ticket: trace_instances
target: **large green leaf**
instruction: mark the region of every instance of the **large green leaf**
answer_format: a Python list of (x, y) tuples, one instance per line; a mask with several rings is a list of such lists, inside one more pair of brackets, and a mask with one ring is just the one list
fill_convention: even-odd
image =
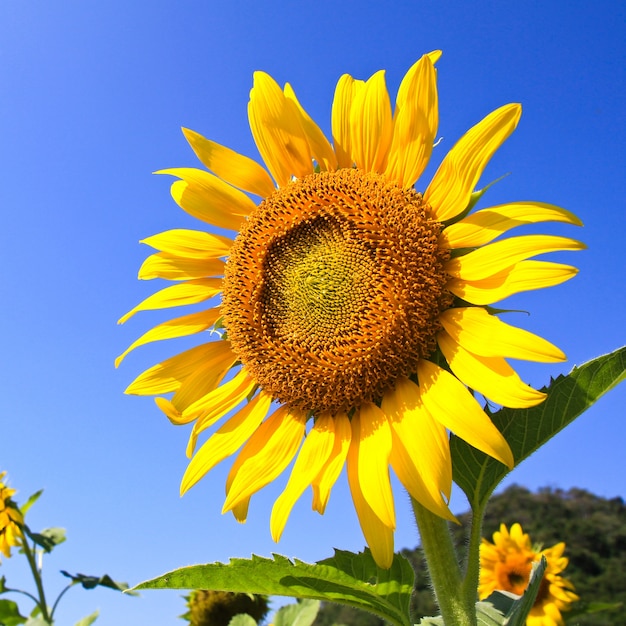
[[(626, 378), (626, 346), (609, 354), (602, 356), (573, 369), (569, 375), (557, 377), (546, 390), (549, 396), (543, 403), (533, 408), (516, 410), (504, 408), (489, 416), (508, 441), (517, 464), (525, 459), (592, 405), (604, 394)], [(451, 436), (454, 481), (462, 488), (474, 510), (482, 510), (492, 492), (509, 470), (504, 465), (472, 447), (456, 436)]]
[(2, 599), (0, 602), (0, 626), (18, 626), (21, 624), (25, 623), (27, 618), (21, 615), (17, 604), (10, 600)]
[(184, 567), (139, 584), (132, 589), (205, 589), (296, 597), (340, 603), (367, 610), (398, 626), (410, 626), (409, 613), (409, 603), (414, 581), (414, 572), (408, 560), (396, 553), (390, 570), (384, 570), (377, 567), (369, 550), (358, 554), (336, 550), (333, 557), (314, 564), (310, 564), (297, 560), (292, 561), (283, 556), (277, 555), (270, 559), (253, 555), (251, 559), (231, 559), (230, 564), (216, 563)]

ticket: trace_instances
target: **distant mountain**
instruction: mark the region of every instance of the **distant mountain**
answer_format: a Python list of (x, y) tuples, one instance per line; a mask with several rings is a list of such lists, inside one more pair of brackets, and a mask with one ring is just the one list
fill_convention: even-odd
[[(626, 622), (626, 505), (622, 498), (604, 499), (576, 487), (567, 491), (543, 488), (534, 494), (524, 487), (512, 485), (502, 493), (492, 497), (488, 506), (483, 527), (483, 536), (490, 539), (502, 522), (509, 526), (518, 521), (533, 543), (542, 543), (545, 548), (562, 541), (567, 542), (565, 556), (569, 558), (569, 564), (563, 575), (574, 583), (582, 604), (590, 601), (612, 603), (623, 602), (623, 610), (572, 617), (570, 623), (582, 626), (624, 626)], [(401, 552), (411, 561), (416, 572), (416, 584), (411, 606), (415, 622), (421, 616), (438, 614), (437, 608), (433, 600), (420, 546), (412, 550), (405, 549)], [(324, 602), (313, 626), (331, 626), (338, 623), (347, 626), (383, 626), (385, 622), (376, 616), (350, 607)], [(451, 525), (454, 538), (458, 545), (465, 544), (471, 513), (460, 515), (461, 526)]]

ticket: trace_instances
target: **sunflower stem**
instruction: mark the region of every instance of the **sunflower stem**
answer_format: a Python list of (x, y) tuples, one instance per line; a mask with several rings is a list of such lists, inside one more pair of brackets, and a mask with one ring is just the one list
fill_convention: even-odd
[(467, 602), (475, 603), (478, 588), (480, 561), (480, 546), (482, 538), (482, 529), (484, 513), (484, 507), (474, 509), (472, 518), (467, 557), (467, 561), (465, 574), (463, 582), (463, 594)]
[(437, 602), (446, 626), (476, 626), (476, 617), (474, 601), (469, 602), (463, 588), (463, 581), (457, 556), (446, 521), (428, 510), (415, 500), (411, 498), (414, 513), (421, 539), (421, 543)]

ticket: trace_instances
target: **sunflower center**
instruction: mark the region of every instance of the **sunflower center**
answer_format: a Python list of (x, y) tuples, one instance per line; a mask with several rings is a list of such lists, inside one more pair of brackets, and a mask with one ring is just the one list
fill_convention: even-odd
[(232, 348), (257, 382), (280, 401), (313, 412), (348, 410), (366, 401), (378, 400), (399, 376), (414, 372), (418, 360), (429, 355), (435, 350), (439, 314), (450, 305), (451, 297), (444, 287), (447, 279), (442, 267), (448, 253), (436, 245), (440, 229), (418, 192), (403, 189), (381, 176), (352, 169), (310, 175), (277, 190), (259, 206), (242, 229), (231, 250), (225, 272), (222, 310)]

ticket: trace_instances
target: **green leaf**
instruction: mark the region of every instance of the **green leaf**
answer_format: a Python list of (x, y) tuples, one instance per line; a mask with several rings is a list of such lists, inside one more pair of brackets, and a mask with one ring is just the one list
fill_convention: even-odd
[[(626, 346), (609, 354), (597, 358), (573, 369), (569, 375), (557, 377), (546, 390), (549, 395), (541, 405), (527, 409), (502, 409), (490, 415), (493, 422), (508, 441), (517, 464), (524, 460), (597, 401), (600, 397), (626, 378)], [(458, 437), (451, 436), (454, 481), (463, 489), (474, 511), (482, 511), (492, 492), (509, 471), (504, 465), (474, 448)]]
[(27, 618), (21, 615), (17, 604), (10, 600), (2, 599), (4, 600), (0, 600), (0, 626), (17, 626), (26, 622)]
[(309, 600), (305, 599), (300, 602), (282, 607), (276, 612), (273, 622), (273, 626), (311, 626), (315, 620), (321, 603), (317, 600)]
[(44, 549), (47, 553), (51, 552), (54, 547), (66, 540), (65, 529), (57, 527), (42, 530), (41, 533), (34, 533), (26, 526), (24, 526), (24, 530), (28, 536), (32, 539), (34, 543)]
[(257, 622), (255, 621), (253, 617), (247, 614), (243, 613), (244, 614), (238, 614), (232, 617), (228, 625), (229, 626), (257, 626)]
[(357, 554), (336, 550), (334, 557), (312, 564), (286, 558), (275, 554), (273, 559), (253, 555), (251, 559), (231, 559), (230, 564), (216, 563), (184, 567), (139, 584), (132, 589), (209, 589), (270, 595), (279, 595), (340, 603), (370, 611), (398, 626), (410, 626), (409, 615), (409, 603), (414, 581), (414, 572), (408, 560), (396, 553), (390, 570), (384, 570), (377, 567), (368, 548), (362, 553)]
[(106, 574), (100, 577), (80, 574), (73, 575), (61, 569), (61, 573), (65, 576), (71, 579), (73, 584), (81, 584), (86, 589), (92, 589), (98, 586), (106, 587), (114, 590), (125, 591), (129, 588), (127, 583), (123, 582), (114, 581), (111, 577)]
[(99, 615), (99, 611), (97, 609), (95, 612), (88, 616), (78, 621), (75, 625), (76, 626), (89, 626), (95, 622)]
[(7, 591), (6, 582), (6, 578), (7, 577), (4, 576), (0, 577), (0, 594), (4, 593)]
[(19, 507), (24, 516), (30, 508), (39, 498), (43, 492), (43, 488), (30, 496), (24, 504)]

